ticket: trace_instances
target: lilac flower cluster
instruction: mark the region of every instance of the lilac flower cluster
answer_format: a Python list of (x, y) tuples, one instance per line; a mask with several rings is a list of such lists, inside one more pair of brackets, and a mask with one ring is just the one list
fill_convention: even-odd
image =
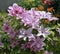
[[(23, 49), (30, 48), (32, 52), (33, 51), (35, 52), (36, 51), (40, 52), (38, 51), (45, 49), (42, 47), (46, 44), (42, 41), (44, 41), (44, 38), (40, 38), (40, 37), (33, 34), (32, 33), (32, 28), (26, 29), (28, 30), (21, 28), (19, 31), (19, 33), (17, 37), (20, 39), (21, 39), (22, 37), (25, 42), (27, 37), (29, 39), (27, 43), (26, 41), (25, 45), (24, 43), (21, 48)], [(3, 27), (4, 33), (5, 31), (8, 35), (9, 33), (11, 37), (10, 38), (11, 47), (13, 48), (16, 47), (19, 43), (17, 39), (16, 41), (16, 33), (13, 28), (12, 28), (8, 22), (4, 24)], [(14, 32), (13, 33), (13, 31), (14, 31)], [(35, 50), (33, 50), (33, 49), (34, 49)]]
[(20, 33), (19, 38), (23, 38), (23, 40), (27, 40), (25, 39), (28, 38), (30, 42), (31, 37), (32, 38), (35, 38), (33, 34), (32, 33), (32, 28), (30, 28), (27, 30), (22, 28), (21, 30), (20, 28)]
[[(28, 29), (22, 28), (21, 27), (18, 31), (18, 35), (17, 33), (12, 27), (9, 23), (10, 22), (6, 22), (3, 26), (3, 31), (10, 35), (11, 36), (10, 39), (11, 46), (12, 48), (16, 47), (19, 43), (17, 39), (16, 41), (16, 37), (19, 39), (23, 39), (21, 40), (26, 41), (28, 37), (28, 42), (24, 43), (26, 44), (23, 43), (21, 48), (25, 50), (28, 48), (32, 51), (36, 52), (36, 51), (40, 52), (40, 50), (44, 50), (43, 46), (45, 46), (44, 39), (45, 41), (46, 35), (47, 37), (50, 33), (50, 28), (48, 27), (44, 27), (44, 25), (40, 25), (41, 21), (39, 20), (44, 19), (45, 20), (46, 19), (50, 21), (57, 20), (58, 20), (58, 18), (51, 16), (53, 15), (49, 12), (41, 11), (37, 11), (33, 8), (30, 9), (32, 10), (25, 10), (25, 8), (18, 6), (15, 2), (12, 7), (11, 5), (8, 9), (8, 13), (9, 11), (8, 15), (13, 16), (11, 17), (16, 16), (17, 19), (21, 19), (21, 24), (22, 22), (24, 26), (29, 26), (29, 28)], [(33, 31), (32, 33), (33, 29), (35, 29), (39, 32), (37, 34), (33, 34)], [(47, 52), (46, 52), (45, 54), (52, 54)], [(41, 34), (43, 36), (41, 39)]]
[(7, 33), (8, 34), (10, 34), (10, 36), (15, 36), (16, 32), (14, 30), (10, 25), (9, 22), (6, 22), (3, 26), (3, 31)]
[(45, 49), (42, 47), (46, 45), (45, 44), (43, 41), (44, 41), (44, 38), (41, 38), (37, 36), (36, 35), (34, 39), (30, 39), (32, 40), (22, 45), (22, 49), (26, 50), (26, 48), (30, 48), (32, 52), (33, 51), (36, 52), (36, 51), (41, 52), (39, 51)]
[(15, 3), (14, 2), (13, 6), (10, 6), (8, 10), (9, 14), (7, 15), (14, 16), (19, 16), (20, 14), (20, 17), (24, 15), (23, 14), (25, 11), (25, 9), (19, 6)]
[(39, 36), (43, 35), (43, 37), (45, 37), (50, 34), (50, 30), (49, 32), (50, 28), (49, 27), (45, 28), (44, 27), (42, 24), (38, 29), (37, 27), (38, 32), (37, 36)]
[(39, 23), (40, 19), (48, 19), (50, 21), (54, 20), (58, 20), (58, 18), (54, 17), (53, 18), (50, 12), (41, 11), (37, 11), (33, 8), (30, 9), (32, 10), (25, 10), (25, 8), (18, 6), (15, 2), (12, 7), (11, 5), (8, 10), (10, 16), (17, 16), (18, 19), (22, 19), (21, 20), (24, 24), (25, 26), (28, 25), (34, 28), (38, 26), (40, 22)]
[(12, 49), (13, 48), (18, 45), (18, 41), (16, 40), (15, 39), (17, 35), (17, 32), (15, 31), (14, 30), (9, 23), (10, 22), (6, 22), (3, 26), (3, 31), (10, 35), (11, 36), (9, 41), (10, 41)]

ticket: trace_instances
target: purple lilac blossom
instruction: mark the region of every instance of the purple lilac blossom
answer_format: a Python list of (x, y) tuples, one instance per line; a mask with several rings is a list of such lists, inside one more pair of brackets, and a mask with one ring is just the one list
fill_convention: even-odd
[(38, 12), (40, 15), (40, 19), (48, 19), (49, 21), (58, 20), (58, 18), (51, 16), (53, 15), (49, 12), (42, 11), (38, 11)]
[(45, 53), (43, 54), (53, 54), (53, 52), (45, 51)]
[(39, 36), (43, 35), (43, 37), (45, 37), (50, 34), (50, 30), (49, 32), (50, 28), (49, 27), (45, 28), (44, 27), (42, 24), (38, 29), (37, 27), (38, 32), (37, 36)]
[(10, 33), (12, 29), (12, 28), (7, 21), (6, 23), (4, 23), (3, 27), (3, 31), (7, 33)]
[(39, 10), (40, 18), (41, 19), (51, 18), (52, 16), (50, 12), (40, 11)]
[(28, 25), (32, 27), (32, 28), (36, 27), (39, 23), (39, 15), (37, 11), (36, 11), (32, 8), (31, 10), (27, 11), (26, 15), (25, 16), (22, 20), (22, 22), (25, 24), (23, 25)]
[(32, 8), (31, 10), (27, 11), (26, 15), (25, 16), (24, 18), (23, 16), (22, 23), (23, 21), (24, 25), (28, 25), (32, 27), (32, 28), (36, 28), (39, 24), (40, 22), (41, 24), (40, 20), (42, 19), (46, 19), (50, 21), (56, 20), (54, 21), (58, 20), (58, 18), (51, 16), (53, 15), (49, 12), (41, 11), (36, 11)]
[(18, 16), (20, 18), (24, 17), (23, 16), (24, 11), (25, 13), (25, 9), (24, 8), (19, 6), (15, 3), (14, 2), (13, 6), (8, 7), (8, 10), (9, 14), (7, 15), (14, 16)]
[(39, 24), (40, 23), (40, 19), (48, 19), (49, 21), (58, 20), (58, 18), (51, 16), (53, 15), (49, 12), (41, 11), (37, 11), (33, 9), (35, 8), (31, 8), (31, 10), (25, 10), (25, 8), (18, 6), (15, 2), (12, 7), (11, 5), (8, 10), (10, 16), (17, 16), (17, 19), (21, 19), (22, 23), (24, 23), (24, 26), (28, 25), (32, 27), (33, 28), (37, 27)]
[(15, 41), (11, 43), (11, 47), (13, 48), (17, 46), (19, 43), (18, 41)]
[(48, 18), (49, 21), (55, 21), (59, 19), (55, 17), (54, 17)]
[(16, 37), (11, 36), (9, 40), (10, 42), (11, 43), (15, 41)]
[(30, 38), (34, 38), (33, 34), (32, 33), (32, 28), (27, 29), (27, 30), (22, 28), (21, 30), (20, 28), (20, 33), (19, 38), (23, 38), (23, 40), (26, 40), (27, 36), (30, 41)]
[(46, 45), (45, 44), (44, 41), (43, 43), (44, 39), (37, 36), (35, 36), (35, 39), (32, 39), (28, 42), (22, 45), (22, 49), (26, 50), (26, 48), (28, 48), (32, 51), (37, 52), (35, 51), (41, 52), (39, 51), (45, 49), (42, 47)]
[(6, 22), (3, 26), (3, 28), (2, 28), (4, 32), (5, 32), (11, 36), (16, 36), (16, 32), (14, 30), (10, 25), (9, 22)]

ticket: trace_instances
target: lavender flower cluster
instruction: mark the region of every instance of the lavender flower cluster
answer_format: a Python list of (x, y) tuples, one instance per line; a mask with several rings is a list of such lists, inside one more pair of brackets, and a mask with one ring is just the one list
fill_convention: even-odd
[[(17, 21), (18, 20), (22, 20), (20, 21), (24, 26), (28, 26), (29, 28), (28, 29), (22, 28), (19, 29), (18, 32), (14, 30), (14, 29), (9, 23), (9, 22), (4, 23), (3, 27), (3, 31), (10, 35), (10, 39), (11, 47), (13, 48), (19, 45), (19, 41), (20, 40), (22, 39), (24, 41), (26, 41), (28, 37), (28, 41), (25, 43), (21, 44), (21, 49), (27, 50), (26, 49), (28, 48), (32, 51), (36, 52), (40, 52), (40, 50), (44, 50), (44, 47), (42, 47), (46, 45), (44, 42), (45, 38), (50, 34), (50, 27), (44, 27), (44, 26), (41, 21), (43, 19), (44, 20), (48, 20), (49, 22), (58, 20), (59, 19), (53, 16), (52, 15), (50, 12), (41, 11), (37, 11), (33, 8), (30, 9), (32, 10), (27, 10), (24, 8), (19, 6), (15, 3), (14, 2), (13, 6), (8, 7), (8, 15), (12, 17), (14, 17), (15, 15)], [(47, 51), (46, 50), (45, 54), (53, 54), (51, 51), (51, 53)], [(37, 32), (38, 31), (35, 35), (35, 33), (33, 33), (34, 28)], [(59, 34), (60, 33), (60, 29), (58, 29)], [(20, 39), (18, 40), (15, 39), (17, 38)]]
[(17, 16), (18, 19), (21, 19), (22, 23), (24, 23), (24, 26), (28, 25), (32, 27), (33, 28), (38, 26), (40, 22), (41, 19), (48, 19), (50, 21), (54, 20), (58, 20), (58, 18), (54, 17), (53, 18), (50, 12), (41, 11), (37, 11), (33, 9), (35, 8), (31, 8), (31, 10), (25, 10), (25, 8), (21, 7), (14, 3), (12, 7), (11, 5), (8, 10), (10, 16)]

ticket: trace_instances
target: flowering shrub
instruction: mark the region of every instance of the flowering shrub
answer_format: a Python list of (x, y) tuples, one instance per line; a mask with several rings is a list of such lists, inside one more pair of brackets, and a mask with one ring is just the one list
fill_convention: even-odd
[(60, 36), (60, 27), (59, 29), (60, 25), (59, 27), (60, 24), (56, 24), (56, 22), (60, 19), (55, 17), (52, 15), (52, 13), (44, 11), (35, 10), (34, 8), (31, 8), (31, 10), (27, 10), (24, 8), (19, 6), (15, 3), (14, 2), (13, 6), (8, 7), (8, 19), (2, 23), (5, 23), (1, 25), (3, 25), (1, 29), (2, 32), (3, 30), (3, 34), (6, 36), (4, 37), (1, 36), (0, 45), (1, 49), (1, 53), (4, 54), (4, 53), (9, 54), (9, 53), (12, 54), (25, 54), (23, 53), (28, 54), (37, 54), (41, 53), (42, 54), (53, 54), (53, 53), (57, 51), (55, 50), (54, 50), (57, 45), (59, 46), (58, 43), (60, 43), (59, 41), (59, 37), (58, 39), (57, 35)]

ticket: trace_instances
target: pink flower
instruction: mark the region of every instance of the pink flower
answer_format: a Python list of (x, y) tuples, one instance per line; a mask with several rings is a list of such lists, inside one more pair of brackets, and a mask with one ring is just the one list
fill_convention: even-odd
[(53, 54), (53, 52), (45, 51), (45, 53), (43, 54)]
[(59, 19), (55, 17), (54, 17), (48, 18), (49, 21), (55, 21)]
[(39, 51), (45, 49), (42, 47), (46, 45), (45, 44), (44, 41), (43, 43), (44, 39), (39, 37), (35, 36), (35, 39), (30, 39), (32, 40), (22, 45), (22, 49), (26, 50), (26, 48), (28, 48), (32, 51), (37, 52), (35, 51), (41, 52)]
[(22, 20), (22, 21), (26, 27), (27, 24), (28, 25), (32, 27), (33, 28), (37, 26), (38, 26), (39, 22), (39, 14), (33, 9), (32, 9), (28, 11), (27, 12), (25, 16)]
[(4, 32), (9, 33), (11, 32), (12, 28), (9, 23), (10, 22), (6, 22), (3, 26), (3, 28), (2, 28)]
[(40, 19), (42, 19), (51, 18), (52, 16), (50, 12), (42, 11), (36, 11), (39, 13), (40, 17)]
[(11, 36), (16, 36), (16, 32), (14, 30), (10, 25), (9, 22), (6, 22), (3, 26), (3, 28), (2, 28), (4, 32), (5, 32)]
[(42, 11), (38, 11), (40, 15), (40, 19), (46, 19), (50, 21), (57, 20), (58, 20), (58, 18), (51, 16), (53, 15), (49, 12)]
[(45, 37), (50, 34), (50, 30), (49, 32), (50, 28), (49, 27), (45, 28), (44, 27), (42, 24), (38, 29), (37, 27), (38, 32), (37, 36), (41, 36), (41, 34), (44, 38)]
[(22, 28), (21, 30), (20, 28), (20, 33), (19, 38), (24, 38), (22, 39), (26, 41), (26, 39), (27, 37), (29, 42), (31, 38), (35, 38), (34, 37), (32, 33), (32, 28), (27, 29), (27, 30)]
[(10, 16), (16, 16), (23, 17), (19, 15), (23, 15), (22, 14), (25, 10), (25, 9), (19, 6), (15, 3), (14, 2), (13, 6), (7, 7), (9, 8), (8, 11)]
[(19, 44), (18, 41), (15, 41), (11, 43), (11, 47), (13, 48), (17, 46)]

